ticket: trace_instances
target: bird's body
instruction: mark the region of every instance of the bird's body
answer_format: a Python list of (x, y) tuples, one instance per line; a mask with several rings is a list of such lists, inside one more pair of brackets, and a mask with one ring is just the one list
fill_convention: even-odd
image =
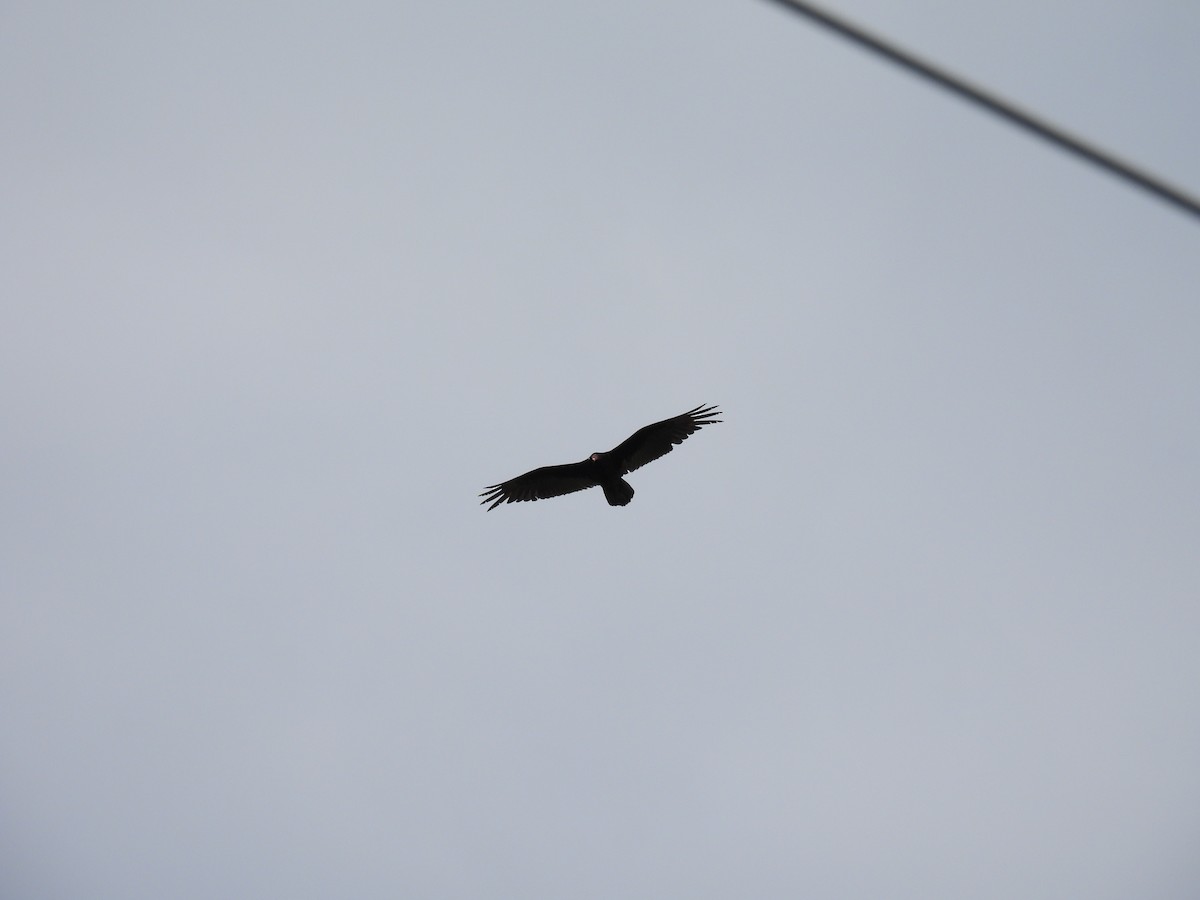
[(589, 461), (593, 463), (595, 475), (609, 505), (616, 506), (628, 505), (635, 493), (633, 487), (622, 477), (623, 473), (612, 453), (597, 453), (590, 455)]
[(715, 406), (699, 406), (686, 413), (642, 428), (609, 452), (595, 452), (582, 462), (538, 468), (502, 483), (490, 486), (481, 495), (481, 504), (490, 504), (489, 511), (504, 503), (539, 500), (600, 486), (610, 506), (625, 506), (633, 499), (634, 489), (623, 476), (664, 455), (705, 425), (721, 422), (715, 416), (721, 414)]

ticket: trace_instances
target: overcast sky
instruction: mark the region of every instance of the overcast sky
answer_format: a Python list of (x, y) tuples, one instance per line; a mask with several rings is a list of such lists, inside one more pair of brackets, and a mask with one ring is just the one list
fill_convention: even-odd
[[(1192, 900), (1200, 880), (1200, 223), (760, 0), (608, 0), (599, 3), (7, 2), (0, 16), (0, 486), (0, 891), (7, 900), (278, 898), (804, 898)], [(1200, 191), (1200, 6), (1189, 0), (974, 3), (831, 0), (831, 7), (1195, 193)], [(485, 512), (475, 494), (537, 465), (575, 461), (699, 403), (721, 404), (726, 419), (632, 476), (634, 502), (610, 509), (599, 491)]]

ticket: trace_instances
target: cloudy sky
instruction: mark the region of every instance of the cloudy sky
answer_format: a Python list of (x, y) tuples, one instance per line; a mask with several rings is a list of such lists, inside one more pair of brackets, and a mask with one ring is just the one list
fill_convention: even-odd
[[(1190, 900), (1200, 885), (1200, 228), (1198, 222), (759, 0), (468, 3), (90, 3), (8, 2), (0, 16), (0, 239), (0, 890), (12, 900), (211, 898), (1055, 898)], [(830, 7), (1182, 186), (1200, 193), (1200, 6), (1187, 0), (966, 4), (833, 0)], [(721, 403), (726, 419), (634, 476), (635, 502), (609, 509), (598, 491), (484, 512), (477, 491), (538, 465), (574, 461), (698, 403)]]

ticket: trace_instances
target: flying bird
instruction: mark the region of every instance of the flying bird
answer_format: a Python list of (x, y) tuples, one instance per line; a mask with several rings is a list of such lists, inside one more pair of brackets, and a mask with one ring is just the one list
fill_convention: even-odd
[(623, 476), (663, 456), (704, 426), (722, 421), (714, 417), (721, 414), (716, 406), (699, 406), (683, 414), (643, 427), (610, 451), (593, 453), (585, 460), (575, 463), (538, 468), (504, 482), (490, 486), (481, 495), (481, 505), (490, 503), (489, 511), (504, 503), (535, 501), (578, 491), (600, 485), (610, 506), (626, 506), (634, 496), (634, 489)]

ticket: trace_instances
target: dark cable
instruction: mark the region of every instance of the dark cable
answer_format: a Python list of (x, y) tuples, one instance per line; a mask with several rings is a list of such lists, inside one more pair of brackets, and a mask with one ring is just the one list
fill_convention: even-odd
[(995, 96), (990, 94), (847, 22), (800, 0), (771, 0), (776, 3), (821, 25), (977, 104), (1009, 121), (1030, 131), (1191, 214), (1200, 218), (1200, 201), (1180, 190), (1086, 143)]

